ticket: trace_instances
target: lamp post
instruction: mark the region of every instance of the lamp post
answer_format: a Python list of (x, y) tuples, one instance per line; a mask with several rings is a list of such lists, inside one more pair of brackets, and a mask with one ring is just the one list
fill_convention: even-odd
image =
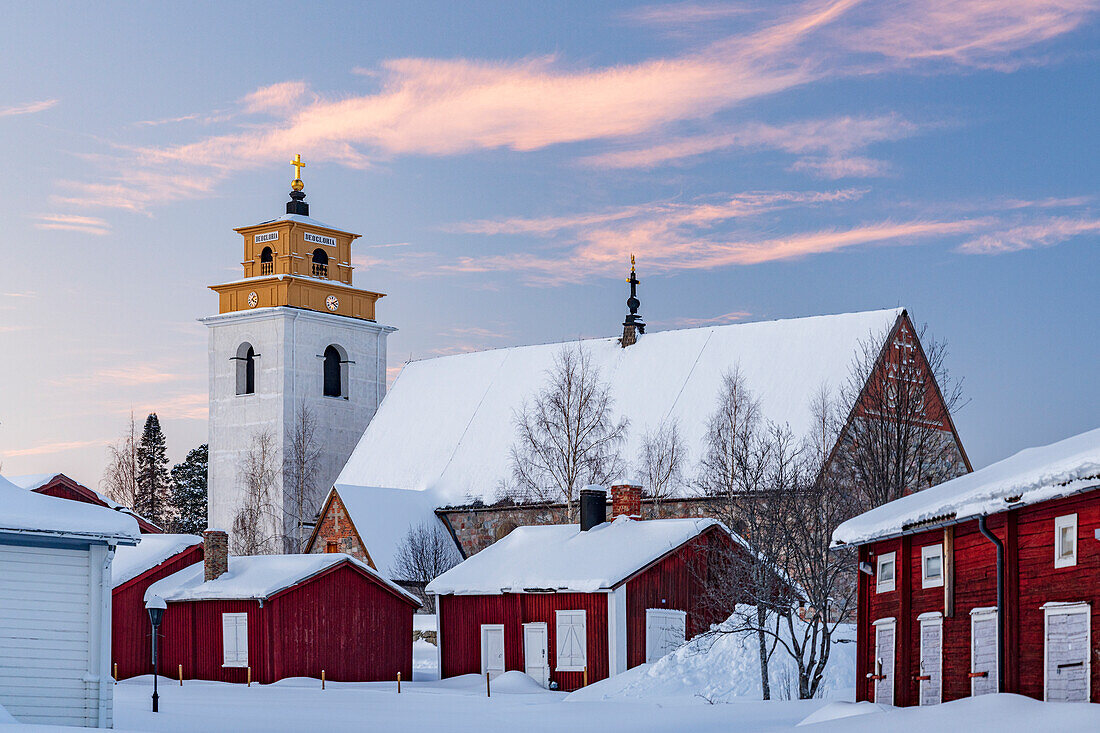
[(161, 597), (154, 595), (147, 600), (145, 605), (148, 612), (152, 628), (152, 658), (154, 673), (154, 687), (152, 697), (152, 712), (158, 712), (159, 695), (157, 689), (157, 680), (159, 672), (158, 663), (158, 630), (163, 618), (166, 608), (166, 603)]

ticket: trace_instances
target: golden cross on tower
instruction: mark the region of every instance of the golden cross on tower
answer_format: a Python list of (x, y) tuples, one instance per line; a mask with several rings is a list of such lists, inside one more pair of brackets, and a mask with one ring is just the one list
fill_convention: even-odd
[(292, 188), (296, 191), (300, 191), (305, 187), (301, 180), (301, 170), (306, 164), (301, 161), (301, 157), (300, 153), (296, 155), (295, 159), (290, 162), (296, 168), (295, 178), (292, 184)]

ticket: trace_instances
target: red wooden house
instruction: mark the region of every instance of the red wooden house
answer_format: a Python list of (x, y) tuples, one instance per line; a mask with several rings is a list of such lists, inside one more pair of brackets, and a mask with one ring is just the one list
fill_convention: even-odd
[(1100, 428), (1041, 448), (1029, 449), (976, 472), (882, 506), (842, 524), (833, 535), (836, 545), (858, 546), (860, 566), (856, 680), (857, 699), (897, 705), (931, 704), (997, 691), (1012, 692), (1050, 701), (1100, 701)]
[[(613, 506), (624, 514), (611, 522), (604, 522), (606, 495), (602, 490), (582, 490), (580, 525), (523, 526), (430, 582), (426, 592), (436, 595), (441, 678), (471, 673), (496, 675), (507, 670), (522, 670), (543, 684), (570, 691), (654, 659), (727, 617), (734, 609), (704, 608), (696, 602), (706, 591), (708, 563), (715, 549), (749, 552), (744, 541), (713, 519), (669, 519), (636, 521), (639, 508), (617, 498)], [(631, 491), (636, 505), (641, 492)]]
[(203, 560), (203, 546), (201, 537), (183, 534), (146, 534), (137, 546), (117, 548), (112, 565), (112, 668), (117, 680), (151, 672), (150, 619), (144, 606), (144, 594), (150, 584)]
[(373, 681), (411, 678), (413, 615), (420, 601), (360, 561), (342, 553), (228, 557), (226, 533), (211, 529), (204, 534), (205, 560), (150, 585), (145, 597), (159, 596), (168, 603), (162, 624), (161, 661), (170, 674), (182, 664), (184, 677), (231, 682), (255, 681), (267, 684), (287, 677), (320, 677), (323, 669), (328, 679), (336, 681)]
[(164, 530), (138, 515), (128, 508), (62, 474), (51, 474), (47, 473), (9, 477), (6, 478), (16, 486), (45, 495), (107, 507), (133, 516), (138, 523), (141, 534), (160, 533)]

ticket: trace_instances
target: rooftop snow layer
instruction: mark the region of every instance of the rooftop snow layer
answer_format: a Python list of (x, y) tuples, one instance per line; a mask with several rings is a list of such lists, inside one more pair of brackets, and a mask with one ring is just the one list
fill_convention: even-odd
[(138, 545), (130, 547), (122, 547), (117, 550), (112, 565), (112, 587), (116, 588), (193, 546), (202, 544), (202, 538), (196, 535), (184, 534), (143, 534)]
[(872, 540), (902, 533), (906, 527), (924, 522), (965, 520), (1068, 495), (1085, 488), (1100, 486), (1100, 428), (1049, 445), (1027, 449), (990, 466), (878, 507), (841, 524), (832, 535), (834, 544), (861, 544)]
[(623, 516), (582, 532), (577, 524), (517, 527), (505, 537), (444, 573), (428, 584), (427, 591), (438, 594), (495, 594), (539, 589), (556, 591), (593, 592), (612, 588), (639, 570), (713, 526), (722, 524), (712, 519), (669, 519), (638, 521)]
[[(643, 434), (671, 417), (677, 421), (686, 445), (694, 455), (699, 449), (725, 373), (737, 365), (760, 404), (764, 418), (787, 424), (797, 436), (807, 433), (811, 424), (811, 397), (825, 384), (835, 388), (844, 382), (864, 340), (883, 337), (902, 312), (901, 308), (869, 312), (647, 333), (625, 350), (615, 338), (578, 341), (611, 389), (615, 412), (631, 420), (623, 455), (637, 455)], [(407, 363), (336, 481), (343, 484), (434, 490), (440, 504), (463, 504), (474, 498), (492, 501), (502, 480), (509, 478), (514, 415), (543, 387), (563, 344), (548, 344), (469, 353)]]
[(248, 225), (251, 226), (257, 226), (288, 221), (306, 224), (345, 233), (350, 233), (327, 224), (309, 216), (296, 214), (285, 214), (277, 218), (262, 222), (258, 225)]
[(219, 600), (263, 600), (277, 593), (344, 561), (348, 561), (378, 579), (392, 590), (419, 605), (419, 599), (386, 579), (363, 562), (342, 553), (247, 556), (229, 556), (228, 571), (216, 579), (204, 582), (204, 562), (198, 562), (151, 585), (146, 591), (145, 599), (155, 595), (168, 601)]
[(370, 557), (378, 570), (386, 578), (395, 578), (394, 558), (410, 528), (422, 523), (436, 524), (440, 522), (433, 511), (438, 504), (432, 492), (398, 489), (390, 489), (337, 484), (335, 488)]
[(26, 534), (55, 535), (101, 540), (112, 540), (130, 544), (139, 538), (139, 529), (136, 520), (128, 514), (91, 504), (52, 497), (26, 490), (0, 476), (0, 533), (13, 532)]
[[(21, 488), (31, 491), (41, 488), (58, 476), (64, 475), (63, 474), (53, 473), (44, 473), (5, 477), (12, 483)], [(112, 509), (118, 510), (131, 511), (130, 509), (114, 501), (105, 495), (82, 485), (81, 486), (97, 496), (104, 504)]]

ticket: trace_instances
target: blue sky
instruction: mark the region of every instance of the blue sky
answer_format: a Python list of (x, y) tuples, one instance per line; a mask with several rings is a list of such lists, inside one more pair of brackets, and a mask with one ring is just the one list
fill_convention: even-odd
[(174, 461), (206, 437), (206, 332), (195, 320), (217, 309), (208, 285), (239, 276), (240, 240), (232, 230), (282, 213), (294, 153), (302, 153), (312, 214), (357, 233), (355, 284), (390, 294), (378, 304), (380, 319), (401, 329), (390, 340), (391, 373), (407, 359), (522, 343), (615, 334), (622, 319), (628, 253), (638, 253), (643, 314), (654, 329), (902, 306), (950, 346), (949, 366), (964, 382), (969, 403), (955, 419), (975, 466), (1096, 426), (1100, 215), (1097, 132), (1100, 30), (1096, 1), (819, 1), (782, 3), (474, 3), (96, 4), (0, 3), (6, 21), (0, 115), (5, 181), (0, 210), (6, 230), (0, 274), (0, 454), (4, 473), (63, 471), (92, 486), (130, 411), (160, 413)]

